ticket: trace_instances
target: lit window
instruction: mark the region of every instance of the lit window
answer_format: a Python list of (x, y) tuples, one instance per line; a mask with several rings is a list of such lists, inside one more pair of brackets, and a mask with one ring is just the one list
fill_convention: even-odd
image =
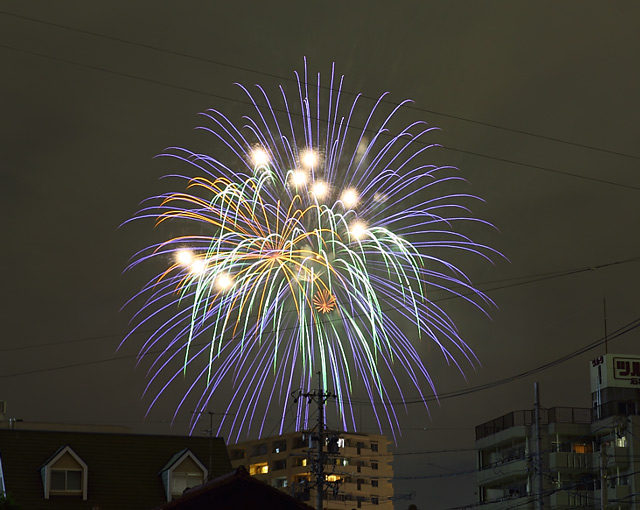
[(250, 475), (265, 474), (269, 472), (268, 462), (264, 462), (262, 463), (251, 464), (250, 466)]
[(581, 454), (587, 453), (591, 453), (592, 449), (591, 450), (591, 445), (583, 444), (573, 444), (573, 452), (578, 453), (583, 453)]
[(337, 475), (328, 475), (325, 479), (329, 482), (336, 482), (341, 480), (341, 477)]

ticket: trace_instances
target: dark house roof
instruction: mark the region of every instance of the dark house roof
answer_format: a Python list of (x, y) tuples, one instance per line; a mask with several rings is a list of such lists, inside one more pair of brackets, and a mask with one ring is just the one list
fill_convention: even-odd
[[(211, 475), (215, 477), (232, 471), (224, 441), (220, 438), (193, 437), (123, 434), (67, 432), (56, 432), (29, 430), (0, 430), (0, 460), (2, 464), (6, 489), (23, 510), (91, 509), (100, 510), (143, 510), (152, 508), (166, 502), (166, 491), (162, 481), (161, 472), (175, 455), (188, 449), (209, 469), (210, 445), (212, 449)], [(51, 495), (49, 500), (45, 499), (41, 469), (53, 455), (67, 445), (86, 463), (88, 471), (87, 499), (83, 500), (81, 496)]]
[(158, 507), (154, 510), (228, 510), (314, 510), (314, 508), (271, 486), (249, 475), (245, 468), (241, 467), (228, 474), (215, 479), (200, 486), (186, 491), (182, 497), (171, 502)]

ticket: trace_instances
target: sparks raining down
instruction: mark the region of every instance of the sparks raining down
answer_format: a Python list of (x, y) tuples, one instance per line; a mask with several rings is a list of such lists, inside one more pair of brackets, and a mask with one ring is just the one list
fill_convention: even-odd
[(312, 376), (320, 371), (323, 386), (336, 394), (334, 427), (357, 429), (354, 409), (355, 387), (370, 401), (378, 427), (396, 434), (401, 424), (392, 400), (406, 400), (406, 394), (423, 400), (436, 389), (417, 350), (432, 342), (462, 372), (459, 358), (473, 365), (476, 359), (445, 311), (429, 298), (432, 291), (446, 291), (484, 309), (491, 302), (474, 287), (462, 271), (441, 256), (462, 250), (485, 258), (493, 252), (453, 228), (468, 221), (485, 223), (470, 217), (465, 204), (476, 197), (442, 191), (461, 180), (455, 168), (425, 163), (432, 128), (420, 120), (392, 130), (405, 102), (389, 107), (384, 94), (373, 104), (359, 96), (348, 102), (341, 93), (344, 78), (332, 74), (326, 86), (309, 81), (305, 62), (304, 76), (297, 75), (294, 98), (282, 88), (271, 96), (259, 85), (255, 94), (240, 86), (255, 109), (238, 127), (216, 109), (205, 112), (208, 130), (221, 148), (214, 157), (175, 147), (165, 153), (189, 167), (189, 176), (171, 176), (184, 180), (183, 191), (156, 197), (135, 218), (152, 218), (180, 235), (145, 249), (134, 257), (131, 267), (155, 258), (165, 266), (162, 272), (150, 281), (134, 299), (143, 301), (131, 333), (154, 328), (140, 351), (140, 359), (151, 358), (148, 390), (155, 394), (151, 407), (169, 387), (184, 385), (184, 394), (176, 409), (204, 411), (210, 406), (225, 413), (219, 426), (233, 436), (256, 429), (260, 434), (283, 432), (293, 419), (298, 428), (306, 427), (309, 407), (301, 400), (296, 410), (289, 397), (294, 390), (312, 387)]

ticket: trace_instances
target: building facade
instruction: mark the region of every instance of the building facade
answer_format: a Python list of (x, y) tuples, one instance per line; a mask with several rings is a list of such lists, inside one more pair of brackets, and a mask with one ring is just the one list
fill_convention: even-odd
[(559, 407), (540, 410), (540, 423), (542, 488), (539, 483), (536, 443), (536, 428), (533, 410), (514, 411), (476, 427), (476, 444), (478, 460), (478, 501), (488, 510), (504, 510), (516, 506), (523, 510), (537, 508), (538, 497), (542, 494), (545, 509), (598, 508), (629, 510), (640, 507), (640, 356), (608, 354), (590, 361), (592, 408)]
[[(334, 452), (327, 454), (324, 470), (327, 482), (324, 494), (324, 510), (340, 510), (363, 509), (392, 510), (393, 489), (391, 481), (393, 474), (392, 466), (393, 454), (388, 450), (389, 441), (385, 436), (379, 435), (332, 431), (325, 431), (326, 444), (324, 450)], [(230, 445), (229, 454), (233, 467), (245, 466), (251, 475), (312, 504), (316, 501), (315, 478), (313, 471), (314, 456), (313, 436), (301, 431), (288, 434)]]
[(122, 433), (43, 430), (44, 423), (31, 428), (29, 423), (7, 423), (8, 428), (0, 430), (0, 490), (10, 496), (21, 509), (36, 510), (80, 509), (101, 510), (136, 510), (153, 508), (181, 496), (186, 489), (202, 484), (207, 478), (220, 476), (232, 471), (224, 441), (220, 438), (147, 435)]

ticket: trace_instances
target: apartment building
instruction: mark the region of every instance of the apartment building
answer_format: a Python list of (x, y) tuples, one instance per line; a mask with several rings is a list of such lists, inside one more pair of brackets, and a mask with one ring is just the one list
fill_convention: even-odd
[[(341, 510), (362, 509), (393, 510), (392, 464), (393, 456), (388, 447), (390, 442), (385, 436), (341, 431), (325, 431), (325, 452), (330, 451), (326, 456), (325, 471), (327, 483), (324, 494), (324, 510)], [(235, 444), (228, 447), (233, 468), (244, 465), (251, 475), (312, 504), (316, 502), (315, 476), (313, 472), (314, 454), (314, 435), (303, 432), (294, 432), (288, 434)]]
[(543, 495), (545, 509), (598, 508), (629, 510), (637, 507), (640, 500), (640, 356), (607, 354), (590, 361), (592, 408), (558, 407), (540, 410), (540, 420), (542, 489), (538, 484), (535, 419), (533, 410), (514, 411), (476, 427), (476, 444), (478, 459), (478, 501), (488, 510), (504, 510), (515, 507), (524, 510), (536, 508), (539, 494)]

